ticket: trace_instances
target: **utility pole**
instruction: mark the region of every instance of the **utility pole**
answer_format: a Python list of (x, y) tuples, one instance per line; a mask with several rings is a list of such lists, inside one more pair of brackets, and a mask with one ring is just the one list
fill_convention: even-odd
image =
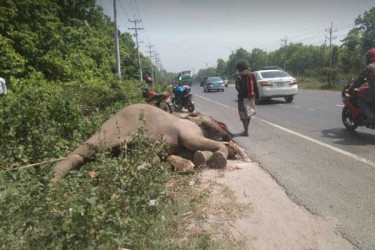
[[(234, 50), (233, 50), (230, 48), (226, 46), (225, 46), (230, 52), (231, 50), (231, 55), (233, 59), (234, 56)], [(229, 63), (230, 59), (228, 59), (227, 66), (227, 76), (229, 80)], [(237, 59), (238, 58), (234, 58), (234, 71), (236, 71)]]
[(152, 79), (155, 80), (154, 77), (153, 65), (152, 58), (152, 53), (155, 52), (150, 49), (154, 47), (154, 45), (152, 45), (149, 43), (146, 47), (150, 50), (146, 51), (149, 53), (149, 57), (151, 64), (151, 69)]
[(333, 36), (333, 32), (334, 33), (338, 30), (333, 30), (333, 22), (331, 22), (331, 24), (330, 28), (326, 29), (326, 33), (327, 32), (329, 33), (329, 37), (326, 36), (326, 39), (329, 39), (330, 55), (330, 69), (332, 70), (333, 59), (332, 48), (332, 40), (334, 40), (338, 37), (337, 36)]
[(143, 19), (135, 19), (135, 16), (133, 20), (129, 19), (129, 23), (130, 22), (134, 23), (134, 27), (128, 28), (130, 30), (134, 30), (135, 32), (134, 37), (135, 35), (136, 40), (137, 52), (138, 56), (138, 60), (140, 76), (140, 80), (142, 83), (143, 79), (142, 66), (140, 57), (139, 44), (139, 43), (143, 43), (140, 41), (138, 41), (138, 30), (142, 30), (145, 28), (141, 28), (137, 27), (137, 24), (143, 21), (141, 20)]
[[(158, 69), (159, 59), (159, 53), (156, 53), (155, 51), (155, 58), (154, 56), (155, 61), (155, 65)], [(158, 74), (156, 71), (156, 76), (158, 76)]]
[[(282, 45), (281, 43), (282, 47), (286, 47), (288, 43), (288, 40), (286, 34), (284, 39), (281, 39)], [(286, 48), (284, 51), (284, 72), (286, 69), (286, 59), (287, 61), (286, 54)]]
[(117, 15), (116, 0), (113, 0), (114, 12), (114, 19), (115, 37), (115, 41), (116, 59), (117, 73), (120, 79), (121, 79), (121, 75), (120, 60), (119, 43), (118, 35), (117, 22)]
[(160, 64), (160, 68), (161, 76), (161, 80), (164, 76), (163, 71), (163, 66), (161, 62)]

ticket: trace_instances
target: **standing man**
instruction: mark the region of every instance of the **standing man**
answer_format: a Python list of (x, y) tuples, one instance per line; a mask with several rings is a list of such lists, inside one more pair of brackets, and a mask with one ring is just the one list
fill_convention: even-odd
[(236, 79), (235, 86), (238, 92), (238, 107), (239, 115), (244, 127), (244, 132), (240, 135), (244, 136), (248, 136), (248, 129), (250, 122), (252, 116), (256, 114), (255, 109), (255, 99), (258, 92), (256, 80), (253, 74), (249, 69), (247, 61), (242, 60), (236, 64), (236, 68), (240, 74)]
[(0, 77), (0, 95), (6, 95), (7, 93), (7, 89), (5, 79)]

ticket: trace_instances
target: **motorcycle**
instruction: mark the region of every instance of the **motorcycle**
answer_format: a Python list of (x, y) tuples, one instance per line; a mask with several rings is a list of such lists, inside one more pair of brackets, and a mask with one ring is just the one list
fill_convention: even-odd
[(190, 94), (191, 87), (190, 89), (190, 87), (185, 85), (186, 86), (177, 86), (173, 88), (173, 93), (174, 95), (172, 99), (172, 103), (175, 109), (178, 110), (182, 110), (180, 109), (185, 108), (189, 111), (187, 112), (194, 112), (195, 108), (194, 104), (192, 100), (192, 94)]
[(365, 126), (368, 128), (375, 129), (375, 121), (368, 122), (366, 114), (359, 108), (356, 101), (360, 98), (359, 97), (369, 89), (369, 86), (366, 85), (358, 89), (355, 89), (351, 95), (347, 92), (351, 85), (349, 83), (342, 92), (342, 100), (345, 106), (342, 111), (342, 120), (344, 125), (348, 130), (353, 131), (359, 126)]
[(152, 104), (158, 107), (167, 112), (172, 113), (172, 105), (170, 95), (168, 92), (161, 93), (157, 93), (153, 91), (151, 91), (147, 88), (143, 88), (142, 91), (142, 96), (146, 101), (147, 103)]

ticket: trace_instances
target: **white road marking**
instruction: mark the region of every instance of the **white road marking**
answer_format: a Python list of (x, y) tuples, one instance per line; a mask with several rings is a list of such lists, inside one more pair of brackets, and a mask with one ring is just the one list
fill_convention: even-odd
[[(355, 154), (349, 152), (330, 145), (312, 138), (291, 130), (278, 125), (262, 119), (257, 117), (253, 117), (253, 119), (256, 119), (262, 122), (274, 127), (282, 130), (291, 134), (307, 140), (314, 143), (331, 150), (344, 155), (348, 157), (374, 167), (375, 167), (375, 162), (359, 156)], [(231, 107), (218, 102), (213, 101), (209, 99), (194, 93), (194, 95), (203, 99), (232, 110), (238, 111), (238, 109), (236, 108)]]
[(344, 105), (342, 104), (339, 104), (335, 106), (339, 107), (344, 107)]
[(310, 111), (316, 111), (313, 109), (307, 109)]

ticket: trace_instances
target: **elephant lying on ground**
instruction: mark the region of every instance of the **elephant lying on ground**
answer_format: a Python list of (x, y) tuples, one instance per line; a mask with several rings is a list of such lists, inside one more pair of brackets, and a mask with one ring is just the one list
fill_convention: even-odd
[(172, 115), (154, 106), (146, 104), (135, 104), (126, 107), (121, 110), (111, 118), (105, 122), (95, 134), (71, 153), (63, 160), (56, 165), (52, 172), (52, 182), (56, 182), (68, 175), (71, 170), (82, 165), (89, 159), (93, 157), (98, 149), (108, 149), (118, 147), (124, 143), (131, 143), (134, 134), (142, 124), (139, 116), (143, 116), (145, 127), (150, 141), (154, 142), (162, 140), (166, 141), (169, 145), (169, 154), (177, 154), (181, 151), (186, 150), (191, 152), (204, 151), (209, 151), (214, 152), (209, 157), (210, 164), (214, 165), (219, 168), (225, 167), (227, 163), (228, 151), (227, 147), (221, 142), (216, 140), (230, 141), (231, 135), (226, 126), (208, 116), (199, 114), (188, 116), (184, 119)]

